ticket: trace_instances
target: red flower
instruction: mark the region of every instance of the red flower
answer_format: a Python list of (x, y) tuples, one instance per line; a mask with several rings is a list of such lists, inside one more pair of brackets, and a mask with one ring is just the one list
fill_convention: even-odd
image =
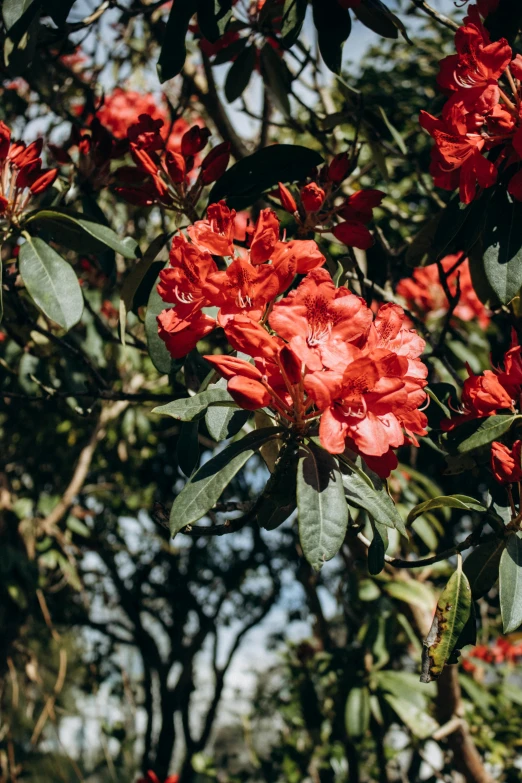
[(385, 194), (378, 190), (367, 189), (359, 191), (351, 195), (346, 201), (339, 214), (347, 221), (336, 225), (332, 232), (337, 239), (348, 246), (367, 249), (373, 245), (373, 238), (366, 225), (372, 220), (374, 208), (380, 205)]
[(329, 164), (327, 176), (329, 181), (339, 185), (346, 177), (350, 169), (350, 160), (347, 152), (343, 152), (335, 156)]
[(494, 441), (491, 447), (491, 468), (494, 476), (497, 481), (503, 484), (508, 484), (522, 481), (522, 440), (517, 440), (513, 445), (511, 449), (501, 443)]
[(278, 184), (278, 192), (279, 198), (284, 209), (292, 214), (296, 212), (297, 208), (296, 202), (292, 194), (289, 189), (284, 186), (280, 181)]
[(313, 182), (308, 184), (301, 189), (300, 196), (303, 207), (308, 212), (317, 212), (321, 207), (325, 198), (325, 192), (317, 183)]
[[(156, 774), (152, 770), (148, 770), (144, 777), (138, 779), (137, 783), (160, 783), (160, 781)], [(179, 779), (179, 775), (169, 775), (163, 783), (178, 783)]]
[(42, 161), (40, 157), (43, 144), (42, 138), (28, 145), (22, 142), (12, 142), (10, 129), (0, 120), (0, 214), (8, 220), (18, 219), (28, 208), (33, 196), (38, 194), (49, 188), (56, 179), (59, 169), (42, 169)]
[[(415, 269), (411, 278), (406, 278), (398, 282), (396, 289), (397, 294), (404, 298), (409, 309), (415, 310), (425, 317), (439, 318), (448, 311), (448, 301), (444, 290), (440, 282), (438, 265), (432, 264), (426, 267), (419, 267)], [(463, 253), (445, 256), (441, 262), (443, 269), (451, 274), (446, 278), (451, 294), (455, 295), (458, 276), (459, 282), (460, 296), (459, 301), (454, 310), (455, 317), (466, 322), (476, 319), (482, 328), (486, 328), (490, 321), (490, 317), (486, 309), (477, 296), (473, 287), (469, 267), (469, 263), (467, 259), (462, 260)]]
[(469, 376), (464, 383), (462, 394), (462, 410), (457, 416), (441, 421), (442, 430), (449, 431), (463, 422), (493, 415), (499, 410), (512, 408), (513, 403), (511, 396), (500, 382), (497, 376), (494, 372), (486, 370), (481, 376), (475, 375), (471, 370), (468, 364), (467, 368)]

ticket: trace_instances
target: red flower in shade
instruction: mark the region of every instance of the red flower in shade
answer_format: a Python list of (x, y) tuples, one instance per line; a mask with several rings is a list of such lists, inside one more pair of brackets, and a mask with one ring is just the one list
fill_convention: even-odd
[(42, 192), (52, 185), (58, 174), (58, 169), (43, 169), (40, 156), (44, 142), (40, 139), (28, 145), (22, 142), (12, 142), (10, 129), (0, 120), (0, 216), (10, 221), (17, 221), (27, 209), (33, 196)]
[[(138, 779), (137, 783), (161, 783), (161, 782), (157, 775), (153, 771), (149, 770), (144, 777)], [(169, 775), (162, 783), (178, 783), (179, 779), (179, 775)]]
[(497, 481), (503, 484), (507, 484), (516, 483), (522, 481), (522, 440), (517, 440), (510, 449), (502, 443), (494, 441), (491, 447), (491, 468), (494, 476)]
[(304, 208), (308, 212), (317, 212), (321, 207), (325, 198), (325, 192), (317, 183), (312, 182), (302, 188), (300, 194), (301, 202)]
[[(173, 358), (179, 358), (195, 347), (197, 342), (217, 325), (216, 320), (200, 313), (204, 307), (219, 307), (218, 321), (223, 327), (231, 316), (247, 314), (249, 319), (261, 320), (267, 304), (272, 301), (288, 287), (297, 273), (304, 273), (325, 263), (325, 259), (312, 240), (297, 240), (287, 243), (279, 241), (279, 222), (271, 209), (262, 211), (252, 236), (250, 251), (235, 246), (233, 241), (236, 229), (236, 213), (222, 202), (209, 206), (206, 220), (198, 221), (187, 230), (190, 241), (181, 236), (175, 237), (172, 244), (169, 267), (161, 272), (158, 290), (164, 301), (177, 305), (174, 309), (164, 311), (158, 319), (159, 332)], [(219, 269), (213, 255), (231, 259), (226, 269)]]
[(356, 247), (362, 249), (367, 249), (373, 245), (373, 238), (366, 225), (372, 220), (374, 208), (380, 205), (385, 194), (380, 191), (368, 189), (359, 191), (348, 197), (339, 214), (346, 221), (336, 225), (332, 232), (337, 239), (348, 246)]
[[(397, 294), (404, 298), (409, 309), (417, 312), (428, 318), (439, 318), (448, 311), (448, 301), (440, 280), (438, 266), (432, 263), (429, 267), (416, 267), (411, 278), (406, 278), (398, 282), (396, 289)], [(456, 293), (458, 277), (460, 294), (459, 301), (454, 310), (454, 316), (462, 321), (468, 321), (477, 320), (482, 328), (486, 328), (491, 320), (487, 310), (478, 298), (473, 287), (470, 273), (468, 260), (461, 253), (447, 256), (440, 261), (444, 271), (448, 273), (447, 282), (452, 295)]]

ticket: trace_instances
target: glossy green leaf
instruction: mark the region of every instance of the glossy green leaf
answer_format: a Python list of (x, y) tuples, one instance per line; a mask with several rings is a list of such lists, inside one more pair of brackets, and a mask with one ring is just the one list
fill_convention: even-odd
[(314, 569), (319, 570), (325, 562), (333, 558), (339, 550), (345, 538), (348, 522), (348, 509), (345, 498), (342, 477), (338, 463), (334, 456), (311, 441), (300, 449), (297, 476), (297, 500), (299, 536), (304, 555)]
[(209, 203), (214, 203), (224, 198), (230, 207), (240, 209), (250, 206), (266, 191), (276, 186), (279, 181), (286, 183), (304, 179), (314, 167), (319, 166), (323, 161), (319, 153), (304, 146), (288, 144), (276, 144), (261, 149), (239, 161), (227, 170), (223, 176), (216, 182), (209, 196)]
[(127, 274), (122, 285), (119, 312), (121, 342), (125, 344), (126, 321), (128, 312), (132, 309), (134, 297), (145, 276), (150, 269), (157, 256), (165, 245), (167, 238), (167, 234), (161, 234), (153, 240), (142, 258), (137, 263)]
[(358, 473), (345, 471), (343, 466), (343, 482), (347, 501), (350, 506), (363, 509), (369, 513), (375, 521), (387, 527), (396, 528), (402, 535), (407, 535), (404, 523), (392, 500), (388, 494), (384, 483), (380, 482), (376, 488), (372, 488)]
[(228, 23), (232, 15), (232, 0), (198, 0), (197, 15), (199, 28), (204, 37), (210, 42), (215, 43), (224, 33)]
[(350, 691), (347, 700), (345, 710), (345, 724), (347, 736), (351, 739), (356, 739), (362, 737), (368, 731), (370, 720), (370, 694), (369, 689), (365, 686), (360, 687), (353, 687)]
[(390, 581), (382, 585), (384, 591), (391, 597), (395, 599), (420, 608), (432, 611), (434, 604), (434, 597), (432, 592), (428, 586), (423, 583), (411, 580), (413, 581)]
[[(41, 224), (45, 225), (47, 221), (53, 224), (62, 223), (74, 228), (101, 245), (108, 247), (128, 259), (137, 259), (141, 254), (137, 242), (129, 236), (122, 241), (110, 227), (87, 219), (80, 213), (76, 213), (63, 209), (54, 209), (42, 209), (30, 215), (25, 221), (24, 225)], [(57, 241), (60, 241), (58, 233)]]
[(443, 508), (452, 508), (471, 511), (486, 511), (485, 506), (474, 498), (458, 494), (433, 498), (416, 505), (409, 513), (407, 519), (408, 524), (412, 523), (416, 518), (432, 510)]
[(21, 20), (24, 14), (35, 13), (37, 9), (41, 7), (41, 0), (3, 0), (2, 7), (2, 17), (7, 31), (8, 30)]
[(425, 739), (432, 735), (434, 731), (438, 728), (438, 724), (429, 714), (426, 710), (421, 709), (406, 697), (402, 698), (397, 697), (390, 694), (385, 694), (384, 698), (407, 728), (412, 732), (412, 734), (420, 739)]
[(226, 389), (220, 388), (213, 388), (187, 398), (175, 400), (164, 405), (155, 407), (151, 412), (161, 415), (166, 415), (181, 421), (191, 421), (202, 414), (210, 405), (218, 403), (226, 403), (227, 405), (234, 406), (234, 402)]
[(176, 363), (170, 355), (163, 341), (159, 336), (158, 329), (157, 317), (161, 312), (170, 306), (162, 300), (157, 290), (158, 279), (150, 292), (145, 318), (145, 329), (149, 354), (152, 361), (157, 370), (163, 374), (169, 374), (174, 371), (176, 367)]
[(186, 58), (186, 46), (185, 42), (191, 17), (196, 13), (198, 3), (197, 0), (176, 0), (172, 4), (167, 23), (160, 55), (157, 65), (157, 71), (159, 80), (162, 84), (181, 72)]
[(285, 0), (283, 11), (283, 17), (281, 30), (281, 34), (285, 47), (291, 47), (297, 41), (305, 18), (308, 0)]
[(371, 575), (377, 575), (383, 570), (385, 562), (385, 556), (388, 545), (388, 535), (386, 527), (375, 521), (372, 526), (373, 528), (373, 538), (368, 549), (368, 570)]
[(83, 310), (83, 295), (76, 275), (71, 266), (48, 245), (41, 239), (32, 237), (27, 234), (25, 243), (20, 247), (19, 260), (19, 268), (20, 274), (29, 293), (37, 306), (43, 311), (46, 316), (66, 330), (78, 323), (81, 318)]
[(298, 449), (296, 443), (290, 442), (282, 447), (276, 460), (273, 471), (258, 502), (258, 509), (257, 520), (259, 525), (265, 529), (272, 530), (276, 528), (286, 520), (295, 510), (297, 505), (296, 494), (298, 455)]
[(353, 9), (356, 16), (367, 28), (386, 38), (397, 39), (399, 30), (408, 41), (409, 40), (404, 26), (400, 19), (388, 9), (386, 5), (379, 0), (361, 0), (361, 3)]
[(224, 88), (225, 96), (228, 102), (231, 103), (242, 95), (244, 91), (247, 87), (256, 64), (256, 48), (252, 45), (244, 48), (231, 65), (226, 76)]
[(500, 559), (499, 578), (499, 584), (500, 604), (504, 633), (510, 633), (518, 629), (522, 622), (522, 534), (514, 533), (507, 536), (505, 548)]
[(505, 547), (505, 540), (503, 539), (496, 539), (479, 544), (465, 559), (463, 566), (464, 571), (470, 584), (473, 600), (477, 600), (487, 594), (496, 582), (499, 576), (499, 568), (501, 557)]
[(496, 194), (487, 213), (483, 236), (483, 266), (486, 279), (501, 304), (508, 304), (518, 293), (522, 285), (522, 203), (511, 199), (505, 190), (499, 190)]
[(457, 451), (462, 454), (485, 446), (498, 439), (509, 430), (516, 417), (510, 414), (501, 414), (469, 422), (465, 422), (452, 433), (452, 440), (457, 439), (464, 435), (464, 438), (458, 442)]
[(450, 578), (438, 601), (432, 625), (424, 644), (421, 682), (427, 682), (438, 678), (453, 652), (470, 615), (471, 609), (471, 589), (467, 578), (462, 568), (462, 560), (459, 556), (459, 561), (457, 569)]
[[(238, 410), (236, 403), (230, 406), (212, 406), (208, 407), (205, 417), (205, 422), (209, 433), (212, 439), (218, 442), (233, 436), (239, 431), (249, 418), (251, 412), (241, 409)], [(212, 384), (206, 388), (210, 391), (214, 389), (227, 389), (227, 382), (225, 379), (220, 379), (216, 384)]]
[(199, 420), (190, 421), (182, 421), (176, 449), (178, 465), (184, 474), (188, 477), (192, 474), (198, 464), (200, 452), (199, 441)]
[(343, 47), (351, 31), (351, 18), (348, 9), (342, 7), (338, 0), (312, 0), (313, 18), (317, 33), (320, 52), (326, 66), (333, 72), (338, 74), (341, 70)]
[(199, 520), (215, 505), (222, 493), (240, 469), (264, 442), (280, 433), (280, 428), (272, 427), (253, 431), (241, 439), (232, 443), (207, 462), (203, 464), (187, 483), (181, 492), (176, 498), (172, 507), (170, 517), (170, 527), (172, 536), (185, 527)]

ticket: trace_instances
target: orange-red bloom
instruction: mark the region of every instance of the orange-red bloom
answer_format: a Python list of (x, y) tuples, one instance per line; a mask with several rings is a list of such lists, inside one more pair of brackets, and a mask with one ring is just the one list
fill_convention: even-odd
[(494, 476), (497, 481), (504, 484), (516, 483), (522, 481), (522, 440), (517, 440), (510, 449), (500, 442), (494, 441), (491, 447), (491, 468)]
[(51, 186), (58, 174), (58, 169), (42, 169), (41, 155), (43, 143), (42, 138), (27, 145), (22, 142), (11, 141), (11, 132), (7, 125), (0, 120), (0, 215), (7, 220), (17, 220), (28, 207), (33, 196), (42, 192)]

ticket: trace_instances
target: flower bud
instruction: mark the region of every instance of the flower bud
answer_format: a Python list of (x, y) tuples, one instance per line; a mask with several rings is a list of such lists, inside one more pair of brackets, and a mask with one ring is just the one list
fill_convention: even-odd
[(312, 182), (302, 188), (300, 193), (301, 201), (305, 210), (310, 213), (317, 212), (321, 207), (325, 198), (325, 193), (323, 189), (318, 186), (316, 182)]
[(171, 181), (176, 184), (184, 182), (185, 178), (186, 170), (185, 160), (181, 154), (169, 150), (166, 154), (165, 163)]
[(341, 183), (347, 175), (350, 168), (350, 162), (347, 151), (335, 156), (330, 163), (327, 174), (328, 180), (336, 184)]
[(267, 406), (270, 402), (271, 397), (266, 388), (258, 381), (253, 379), (240, 376), (234, 376), (228, 383), (228, 391), (236, 402), (243, 408), (247, 410), (255, 410)]
[(209, 184), (219, 179), (226, 170), (230, 157), (230, 142), (224, 142), (211, 150), (201, 164), (201, 178), (204, 184)]
[(491, 468), (494, 476), (497, 481), (503, 484), (515, 483), (522, 480), (522, 467), (521, 456), (522, 440), (517, 440), (510, 449), (503, 444), (496, 441), (492, 443), (491, 452)]
[(288, 345), (283, 345), (279, 354), (279, 359), (283, 370), (289, 381), (292, 385), (300, 382), (302, 377), (302, 369), (301, 362), (292, 350)]
[(292, 214), (297, 211), (297, 205), (295, 200), (292, 194), (289, 189), (280, 182), (278, 184), (278, 194), (283, 208), (288, 212)]
[(205, 127), (201, 128), (197, 124), (188, 130), (183, 136), (181, 142), (181, 152), (183, 156), (188, 157), (196, 155), (199, 152), (206, 146), (211, 131)]

